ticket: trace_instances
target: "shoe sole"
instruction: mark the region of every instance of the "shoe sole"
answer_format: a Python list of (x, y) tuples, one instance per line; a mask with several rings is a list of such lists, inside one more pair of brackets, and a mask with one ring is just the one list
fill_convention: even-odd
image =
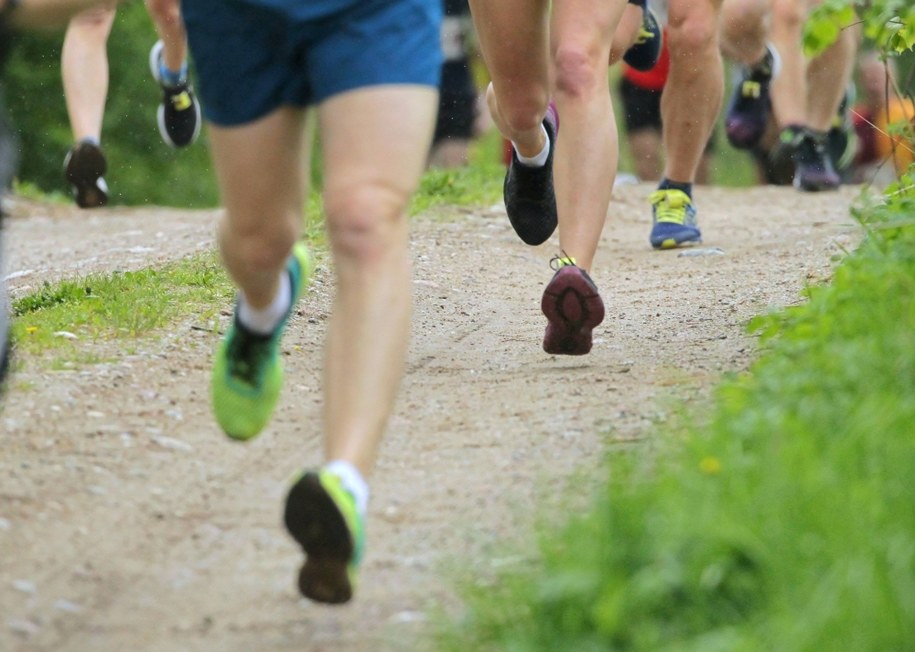
[(841, 184), (827, 181), (821, 182), (807, 182), (795, 176), (792, 184), (795, 189), (806, 192), (814, 192), (833, 191), (838, 189)]
[(354, 553), (354, 546), (352, 537), (344, 518), (336, 504), (324, 488), (317, 474), (308, 473), (293, 486), (287, 498), (284, 516), (285, 525), (291, 536), (299, 543), (306, 555), (306, 560), (299, 573), (298, 587), (302, 595), (314, 601), (330, 604), (340, 604), (351, 600), (353, 590), (348, 568)]
[(148, 60), (150, 72), (157, 84), (161, 84), (161, 81), (159, 67), (159, 61), (161, 57), (161, 54), (164, 48), (164, 44), (160, 39), (151, 48)]
[(188, 141), (183, 143), (178, 143), (173, 140), (168, 132), (165, 122), (165, 105), (160, 103), (157, 109), (157, 123), (160, 135), (165, 143), (171, 147), (176, 149), (185, 147), (195, 142), (199, 136), (202, 124), (202, 117), (199, 102), (195, 101), (193, 106), (196, 116), (195, 128)]
[[(545, 352), (558, 355), (584, 355), (589, 353), (592, 347), (592, 330), (603, 321), (605, 311), (603, 302), (599, 295), (580, 273), (563, 274), (559, 273), (547, 287), (541, 300), (541, 308), (549, 323), (547, 335), (544, 339), (543, 346)], [(550, 327), (554, 335), (550, 337)]]
[(99, 182), (107, 170), (107, 164), (104, 156), (99, 149), (87, 147), (77, 150), (77, 154), (71, 153), (68, 158), (66, 165), (66, 177), (68, 181), (76, 190), (76, 204), (82, 208), (92, 208), (106, 206), (109, 197)]
[(701, 243), (701, 237), (696, 238), (692, 238), (681, 240), (674, 238), (668, 238), (657, 243), (651, 242), (653, 248), (659, 250), (668, 250), (683, 247), (693, 246)]

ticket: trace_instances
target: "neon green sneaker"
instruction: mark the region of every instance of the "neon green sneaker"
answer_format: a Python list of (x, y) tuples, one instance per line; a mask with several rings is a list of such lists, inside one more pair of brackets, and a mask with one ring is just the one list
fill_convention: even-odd
[(302, 595), (316, 602), (339, 604), (349, 601), (352, 596), (358, 568), (362, 558), (364, 546), (364, 525), (351, 494), (344, 488), (339, 478), (331, 472), (324, 471), (305, 473), (290, 489), (285, 506), (284, 521), (288, 531), (304, 550), (306, 558), (298, 576), (298, 586)]
[(314, 270), (307, 250), (302, 244), (296, 244), (287, 263), (293, 299), (285, 316), (272, 334), (264, 335), (253, 333), (239, 323), (236, 312), (232, 322), (216, 353), (211, 382), (213, 408), (217, 421), (227, 436), (239, 440), (249, 440), (258, 434), (270, 420), (280, 394), (283, 378), (282, 365), (279, 354), (279, 344), (288, 318)]

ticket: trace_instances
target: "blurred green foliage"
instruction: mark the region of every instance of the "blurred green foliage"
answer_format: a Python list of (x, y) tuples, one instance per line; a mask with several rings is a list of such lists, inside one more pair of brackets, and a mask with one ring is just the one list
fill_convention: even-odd
[[(102, 145), (108, 160), (107, 180), (113, 204), (195, 207), (213, 206), (217, 203), (218, 193), (207, 150), (205, 130), (195, 145), (179, 150), (172, 149), (163, 142), (157, 128), (156, 113), (161, 94), (148, 69), (148, 52), (157, 38), (152, 22), (142, 4), (131, 3), (120, 8), (108, 43), (110, 77), (108, 98), (102, 130)], [(21, 141), (22, 152), (19, 179), (46, 192), (69, 191), (62, 170), (63, 160), (73, 140), (67, 115), (61, 80), (60, 59), (64, 30), (19, 35), (6, 72), (6, 101)]]
[(854, 211), (868, 234), (863, 244), (837, 268), (830, 285), (808, 287), (808, 303), (754, 320), (750, 329), (760, 334), (765, 352), (748, 373), (728, 377), (720, 386), (709, 415), (686, 413), (651, 433), (639, 447), (614, 447), (607, 450), (607, 471), (601, 479), (583, 476), (573, 485), (576, 501), (597, 485), (599, 489), (589, 510), (560, 505), (553, 518), (546, 512), (534, 536), (539, 554), (525, 554), (525, 542), (501, 554), (510, 564), (480, 564), (461, 578), (466, 605), (463, 615), (443, 627), (439, 651), (716, 652), (911, 651), (915, 640), (915, 511), (911, 485), (915, 470), (915, 349), (912, 345), (915, 313), (915, 166), (881, 197), (862, 196), (862, 206)]

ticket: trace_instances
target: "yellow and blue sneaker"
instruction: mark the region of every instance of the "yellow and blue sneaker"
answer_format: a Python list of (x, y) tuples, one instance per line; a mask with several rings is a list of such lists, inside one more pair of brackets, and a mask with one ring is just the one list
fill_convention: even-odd
[(656, 249), (670, 249), (686, 245), (701, 243), (701, 232), (697, 226), (696, 211), (691, 199), (685, 192), (675, 189), (664, 189), (656, 191), (650, 195), (649, 200), (652, 205), (652, 213), (653, 225), (650, 235), (650, 244)]
[(287, 262), (292, 298), (287, 312), (272, 334), (262, 335), (251, 331), (238, 321), (237, 307), (232, 322), (216, 353), (211, 380), (211, 391), (214, 412), (218, 423), (228, 437), (239, 440), (248, 440), (258, 435), (271, 418), (281, 391), (283, 374), (279, 351), (280, 340), (290, 314), (308, 282), (312, 271), (312, 264), (307, 248), (297, 243)]
[(289, 533), (302, 548), (307, 558), (299, 572), (298, 587), (303, 596), (317, 602), (339, 604), (349, 601), (353, 594), (357, 572), (364, 550), (364, 524), (353, 497), (343, 486), (338, 476), (326, 470), (318, 472), (307, 472), (292, 486), (287, 497), (284, 514), (284, 523)]

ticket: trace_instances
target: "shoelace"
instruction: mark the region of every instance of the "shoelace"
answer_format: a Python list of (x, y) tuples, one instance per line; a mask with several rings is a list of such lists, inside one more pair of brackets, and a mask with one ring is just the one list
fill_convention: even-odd
[(650, 195), (649, 200), (654, 206), (656, 219), (660, 222), (672, 222), (680, 224), (684, 224), (686, 219), (686, 208), (691, 205), (691, 200), (687, 194), (679, 190), (672, 190), (669, 189), (656, 191)]
[(646, 43), (654, 37), (654, 33), (645, 27), (644, 23), (640, 25), (639, 32), (634, 45), (642, 45)]
[(576, 266), (576, 262), (574, 258), (570, 256), (563, 250), (561, 250), (560, 254), (555, 255), (550, 259), (549, 264), (550, 268), (554, 271), (558, 271), (562, 268), (568, 266)]
[(187, 90), (181, 90), (181, 91), (171, 95), (169, 98), (176, 111), (183, 111), (189, 109), (192, 105), (192, 101)]
[(261, 376), (264, 366), (263, 361), (269, 356), (269, 338), (253, 336), (237, 326), (233, 337), (230, 341), (227, 352), (227, 358), (229, 362), (229, 373), (231, 377), (237, 378), (252, 386), (260, 385)]
[(762, 86), (760, 82), (751, 80), (745, 80), (741, 86), (741, 97), (748, 99), (760, 99), (762, 92)]

